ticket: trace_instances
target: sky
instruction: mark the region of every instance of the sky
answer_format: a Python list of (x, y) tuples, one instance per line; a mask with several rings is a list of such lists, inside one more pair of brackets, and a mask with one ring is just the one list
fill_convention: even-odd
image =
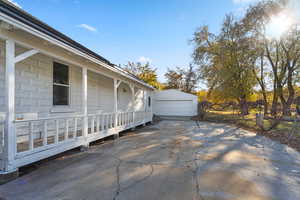
[(192, 61), (191, 55), (194, 47), (188, 42), (193, 38), (193, 34), (197, 28), (203, 25), (209, 25), (211, 32), (218, 32), (225, 14), (232, 12), (238, 15), (242, 13), (247, 5), (259, 0), (120, 0), (13, 0), (9, 0), (34, 16), (92, 50), (114, 63), (123, 65), (130, 61), (150, 62), (153, 67), (157, 68), (159, 81), (165, 81), (164, 74), (168, 68), (173, 68), (177, 66), (184, 67), (189, 65)]

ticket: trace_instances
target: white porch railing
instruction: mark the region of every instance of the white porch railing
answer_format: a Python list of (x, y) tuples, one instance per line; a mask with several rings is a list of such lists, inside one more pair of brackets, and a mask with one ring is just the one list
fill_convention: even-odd
[[(15, 127), (16, 139), (15, 144), (8, 144), (10, 145), (14, 145), (15, 151), (14, 166), (19, 167), (51, 156), (79, 146), (87, 144), (91, 142), (120, 132), (121, 131), (152, 121), (152, 112), (134, 112), (129, 112), (112, 113), (90, 114), (87, 117), (87, 135), (84, 134), (84, 122), (85, 116), (81, 115), (66, 117), (43, 118), (31, 120), (15, 120)], [(0, 127), (0, 132), (5, 133)]]

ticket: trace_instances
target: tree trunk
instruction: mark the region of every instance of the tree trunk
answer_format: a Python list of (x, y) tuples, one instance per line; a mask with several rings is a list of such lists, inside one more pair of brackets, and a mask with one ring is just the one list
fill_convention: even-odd
[(272, 116), (276, 116), (277, 114), (278, 97), (277, 89), (275, 89), (277, 88), (273, 89), (273, 98), (272, 103), (271, 114)]
[(267, 115), (268, 113), (268, 103), (266, 91), (264, 85), (261, 87), (262, 91), (263, 98), (264, 104), (264, 115)]
[(282, 112), (283, 116), (291, 116), (291, 105), (285, 102), (283, 103), (282, 101)]
[(272, 104), (271, 110), (271, 114), (272, 116), (276, 116), (277, 114), (277, 110), (278, 100), (278, 96), (274, 98)]
[(282, 112), (283, 116), (291, 116), (291, 106), (294, 100), (295, 93), (292, 81), (292, 75), (293, 75), (291, 71), (289, 71), (288, 74), (288, 79), (287, 83), (288, 87), (288, 94), (289, 92), (288, 98), (289, 99), (285, 100), (284, 95), (282, 88), (281, 87), (280, 98), (282, 105)]
[(240, 111), (242, 115), (248, 115), (249, 113), (248, 105), (246, 99), (246, 98), (244, 95), (240, 100), (239, 102), (240, 106)]
[(263, 99), (264, 97), (264, 115), (267, 115), (268, 113), (268, 106), (267, 97), (264, 95)]

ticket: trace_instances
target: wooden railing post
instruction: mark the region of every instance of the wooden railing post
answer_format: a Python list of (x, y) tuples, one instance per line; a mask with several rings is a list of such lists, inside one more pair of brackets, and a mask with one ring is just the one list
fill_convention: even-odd
[(64, 140), (66, 141), (69, 137), (69, 119), (66, 119), (65, 122), (65, 131)]
[(48, 133), (47, 120), (45, 120), (43, 126), (43, 142), (42, 140), (43, 146), (47, 145), (47, 137)]

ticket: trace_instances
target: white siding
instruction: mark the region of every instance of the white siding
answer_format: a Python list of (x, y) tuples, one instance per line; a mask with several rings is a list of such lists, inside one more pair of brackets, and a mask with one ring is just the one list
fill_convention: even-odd
[[(21, 62), (16, 65), (16, 113), (38, 113), (38, 117), (44, 117), (56, 114), (53, 109), (53, 94), (52, 90), (53, 86), (53, 59), (44, 55), (38, 54), (27, 59)], [(77, 112), (81, 112), (81, 99), (82, 81), (81, 68), (69, 65), (70, 72), (70, 106), (64, 106), (63, 109), (68, 108), (68, 111)], [(57, 112), (58, 107), (56, 107)]]
[(135, 88), (135, 95), (134, 110), (137, 111), (144, 111), (144, 92), (143, 90), (139, 88)]
[(92, 72), (88, 72), (88, 113), (94, 113), (99, 111), (106, 112), (113, 112), (114, 107), (114, 103), (113, 98), (114, 98), (113, 87), (113, 79), (108, 78), (104, 76)]
[(130, 87), (129, 88), (128, 84), (122, 82), (119, 87), (118, 90), (118, 111), (130, 111), (132, 108), (132, 102), (131, 104), (132, 98), (132, 93)]

